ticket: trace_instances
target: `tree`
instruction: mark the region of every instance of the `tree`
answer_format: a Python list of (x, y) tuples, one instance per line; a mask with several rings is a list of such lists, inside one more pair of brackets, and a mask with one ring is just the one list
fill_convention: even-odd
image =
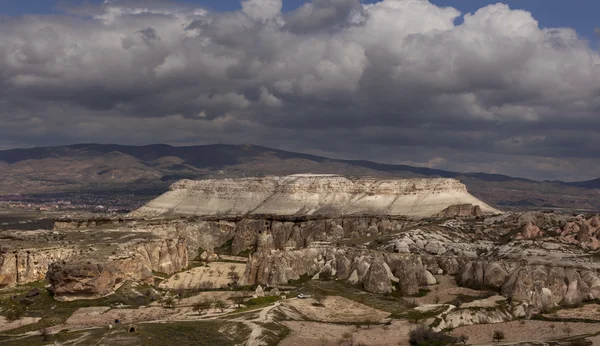
[(173, 296), (169, 295), (167, 295), (162, 299), (160, 303), (162, 307), (173, 308), (175, 305), (175, 300)]
[(230, 285), (232, 288), (236, 288), (240, 279), (240, 276), (236, 271), (228, 273), (228, 274), (230, 281)]
[(323, 306), (323, 303), (326, 297), (324, 294), (320, 293), (316, 293), (313, 297), (317, 305), (322, 306)]
[(225, 301), (221, 300), (217, 300), (215, 303), (215, 307), (221, 311), (222, 314), (226, 308), (227, 309), (229, 307), (227, 303)]
[(464, 344), (466, 344), (468, 342), (469, 338), (467, 335), (463, 334), (462, 333), (459, 337), (459, 341), (463, 343)]
[(7, 309), (5, 310), (4, 314), (7, 320), (9, 321), (13, 321), (20, 320), (23, 316), (26, 310), (24, 306), (19, 303), (16, 304), (11, 306)]
[(244, 297), (240, 294), (232, 297), (231, 300), (236, 304), (238, 308), (240, 308), (244, 301)]
[(497, 330), (493, 332), (493, 334), (492, 338), (494, 342), (498, 343), (503, 340), (505, 339), (505, 337), (504, 332)]
[(445, 334), (441, 332), (437, 332), (429, 327), (421, 325), (410, 331), (409, 336), (409, 341), (410, 345), (415, 346), (435, 345), (440, 346), (453, 344), (458, 340), (450, 335)]
[(342, 335), (342, 336), (338, 343), (341, 345), (353, 346), (354, 342), (354, 337), (352, 333), (350, 332), (344, 332)]
[(41, 328), (39, 332), (43, 339), (43, 341), (48, 341), (49, 339), (51, 334), (49, 329), (45, 328)]
[(210, 309), (211, 305), (212, 305), (211, 302), (206, 299), (204, 299), (199, 302), (194, 304), (193, 306), (193, 310), (198, 312), (201, 315), (204, 310), (206, 310)]

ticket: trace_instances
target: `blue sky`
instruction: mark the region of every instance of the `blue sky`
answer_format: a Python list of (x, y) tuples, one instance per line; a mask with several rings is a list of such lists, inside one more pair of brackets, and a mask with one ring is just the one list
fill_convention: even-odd
[[(520, 8), (532, 12), (542, 27), (571, 27), (576, 29), (579, 34), (595, 41), (594, 28), (600, 26), (600, 20), (598, 16), (600, 12), (600, 1), (590, 0), (577, 0), (573, 1), (557, 0), (506, 0), (500, 1), (508, 4), (513, 8)], [(50, 0), (0, 0), (0, 14), (19, 15), (30, 13), (50, 13), (55, 12), (56, 4), (60, 1)], [(488, 4), (500, 2), (496, 0), (431, 0), (434, 4), (455, 7), (464, 13), (471, 12)], [(238, 9), (240, 5), (238, 0), (181, 0), (184, 2), (196, 4), (218, 10), (231, 10)], [(288, 11), (298, 7), (306, 1), (300, 0), (284, 0), (284, 10)], [(90, 2), (100, 2), (103, 0), (86, 0)], [(368, 0), (364, 3), (375, 2), (377, 0)], [(71, 0), (68, 2), (82, 2), (75, 0)]]

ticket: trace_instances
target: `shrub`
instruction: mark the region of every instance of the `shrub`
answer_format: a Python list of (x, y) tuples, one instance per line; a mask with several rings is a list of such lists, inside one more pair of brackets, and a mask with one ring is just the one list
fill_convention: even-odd
[(493, 332), (493, 336), (492, 337), (493, 341), (494, 341), (498, 343), (503, 340), (505, 339), (505, 337), (504, 332), (497, 330)]
[(324, 294), (320, 293), (316, 293), (314, 296), (314, 298), (316, 305), (321, 306), (323, 306), (323, 302), (325, 299), (326, 298)]
[(212, 305), (212, 304), (209, 300), (205, 299), (204, 299), (199, 302), (194, 304), (193, 306), (193, 310), (198, 312), (201, 315), (204, 310), (209, 310)]
[(409, 336), (409, 341), (410, 345), (415, 346), (442, 346), (451, 344), (456, 343), (457, 339), (453, 337), (443, 333), (434, 331), (430, 328), (425, 326), (420, 326), (410, 331)]

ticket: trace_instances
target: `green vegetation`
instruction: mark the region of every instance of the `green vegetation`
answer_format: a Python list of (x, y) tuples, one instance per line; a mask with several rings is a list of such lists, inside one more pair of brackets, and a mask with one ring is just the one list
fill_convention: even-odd
[(420, 326), (410, 331), (409, 336), (409, 341), (410, 345), (415, 346), (441, 346), (455, 344), (457, 341), (457, 339), (444, 333), (440, 332), (435, 332), (430, 327)]
[(106, 341), (110, 340), (110, 345), (157, 346), (186, 345), (216, 345), (230, 346), (243, 344), (251, 332), (249, 328), (242, 323), (218, 321), (203, 321), (199, 322), (185, 322), (140, 324), (136, 326), (136, 331), (131, 334), (125, 326), (117, 326), (112, 330), (101, 328), (74, 332), (64, 331), (55, 335), (37, 336), (22, 338), (0, 337), (0, 345), (23, 346), (38, 346), (47, 345), (55, 341), (61, 343), (67, 343), (77, 340), (78, 344), (90, 345), (95, 344), (101, 339)]
[(390, 295), (386, 296), (366, 292), (359, 288), (351, 286), (343, 282), (337, 281), (324, 281), (308, 280), (302, 289), (302, 292), (313, 295), (317, 293), (321, 293), (327, 296), (340, 296), (368, 306), (397, 315), (403, 314), (412, 307), (409, 302), (404, 299)]
[(261, 297), (253, 298), (244, 303), (248, 306), (256, 307), (261, 306), (268, 305), (276, 302), (280, 300), (280, 297), (276, 296), (264, 296), (266, 297)]
[(436, 317), (445, 311), (447, 309), (444, 307), (439, 307), (439, 308), (427, 311), (421, 311), (414, 309), (412, 309), (402, 314), (393, 314), (392, 317), (400, 319), (406, 319), (414, 323), (419, 323), (427, 319)]
[(287, 327), (279, 323), (272, 322), (270, 323), (259, 323), (263, 329), (263, 333), (260, 339), (264, 342), (269, 346), (276, 346), (285, 338), (289, 335), (290, 331)]
[(296, 280), (290, 280), (289, 279), (288, 284), (296, 286), (299, 286), (304, 284), (310, 281), (311, 279), (311, 277), (307, 274), (303, 274), (305, 275), (300, 276), (300, 278)]
[[(73, 312), (82, 307), (125, 305), (136, 307), (146, 305), (161, 298), (150, 285), (138, 285), (134, 287), (131, 282), (127, 282), (113, 294), (107, 297), (93, 300), (80, 300), (69, 302), (61, 302), (54, 299), (52, 293), (45, 288), (43, 282), (25, 285), (19, 286), (9, 291), (5, 291), (8, 296), (16, 296), (21, 298), (16, 300), (4, 297), (0, 304), (3, 309), (23, 309), (22, 316), (31, 317), (39, 317), (43, 318), (39, 322), (4, 332), (4, 334), (19, 334), (34, 331), (63, 323), (71, 316)], [(32, 289), (38, 289), (40, 294), (25, 299), (21, 299)], [(134, 291), (142, 293), (141, 296)]]

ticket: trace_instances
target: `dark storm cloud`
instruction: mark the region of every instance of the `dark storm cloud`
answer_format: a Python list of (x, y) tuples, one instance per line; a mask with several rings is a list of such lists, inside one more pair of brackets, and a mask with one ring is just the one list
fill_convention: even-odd
[(214, 143), (252, 143), (339, 157), (372, 159), (392, 163), (420, 164), (442, 169), (486, 171), (541, 178), (587, 179), (599, 176), (600, 137), (595, 129), (600, 126), (600, 55), (568, 27), (541, 29), (532, 14), (497, 3), (465, 16), (462, 25), (453, 24), (460, 13), (452, 8), (441, 8), (422, 0), (386, 0), (364, 6), (357, 0), (315, 0), (290, 13), (281, 13), (282, 0), (243, 0), (240, 12), (213, 12), (170, 1), (109, 1), (101, 4), (64, 8), (68, 15), (5, 18), (0, 23), (0, 147), (58, 144), (73, 142), (166, 143), (179, 144)]

